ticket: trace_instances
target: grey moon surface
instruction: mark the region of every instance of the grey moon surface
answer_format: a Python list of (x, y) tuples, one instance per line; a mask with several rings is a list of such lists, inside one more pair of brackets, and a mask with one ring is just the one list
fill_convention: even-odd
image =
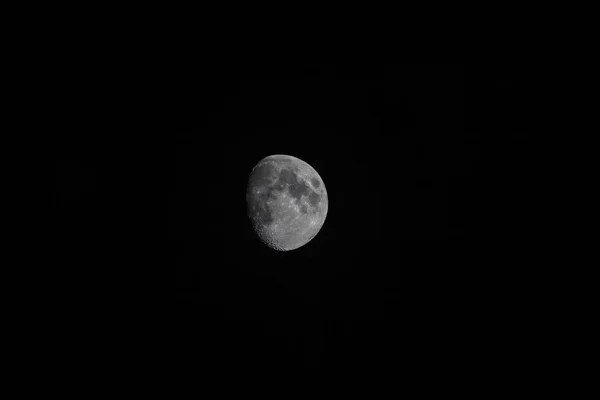
[(246, 199), (248, 215), (252, 223), (254, 231), (263, 243), (274, 250), (287, 251), (299, 248), (307, 244), (318, 234), (326, 219), (328, 208), (328, 198), (325, 184), (316, 170), (305, 161), (290, 155), (271, 155), (262, 159), (255, 165), (250, 174), (246, 191)]

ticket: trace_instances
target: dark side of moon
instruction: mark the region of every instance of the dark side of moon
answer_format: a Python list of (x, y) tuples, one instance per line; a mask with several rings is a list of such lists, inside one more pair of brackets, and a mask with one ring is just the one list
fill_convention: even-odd
[(307, 163), (295, 157), (286, 155), (272, 155), (264, 158), (256, 165), (250, 175), (246, 196), (248, 211), (254, 229), (261, 241), (275, 250), (284, 251), (296, 249), (304, 245), (314, 238), (320, 230), (326, 218), (328, 206), (328, 199), (324, 183), (317, 172)]

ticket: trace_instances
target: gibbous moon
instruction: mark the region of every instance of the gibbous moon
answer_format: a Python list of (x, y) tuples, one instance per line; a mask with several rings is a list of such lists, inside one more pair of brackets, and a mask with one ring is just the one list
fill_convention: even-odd
[(254, 230), (263, 243), (276, 250), (285, 251), (296, 249), (304, 245), (314, 238), (320, 230), (326, 218), (328, 206), (328, 198), (324, 182), (314, 168), (307, 163), (295, 157), (287, 155), (271, 155), (263, 159), (255, 166), (250, 174), (246, 196), (248, 215), (252, 222)]

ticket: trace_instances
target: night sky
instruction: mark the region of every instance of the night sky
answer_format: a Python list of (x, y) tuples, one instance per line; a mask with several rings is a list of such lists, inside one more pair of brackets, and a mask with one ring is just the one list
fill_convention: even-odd
[[(359, 365), (402, 364), (401, 368), (419, 372), (435, 366), (466, 371), (492, 357), (510, 357), (516, 345), (513, 327), (528, 323), (527, 310), (522, 307), (533, 274), (522, 269), (523, 258), (517, 256), (527, 243), (531, 227), (523, 217), (527, 201), (527, 151), (529, 128), (523, 121), (529, 95), (523, 70), (512, 65), (364, 63), (358, 64), (281, 63), (208, 65), (199, 72), (190, 67), (171, 68), (165, 82), (160, 140), (167, 179), (159, 182), (153, 192), (163, 200), (163, 207), (155, 211), (169, 252), (164, 274), (166, 283), (174, 281), (176, 300), (172, 308), (176, 339), (185, 360), (212, 365), (214, 371), (241, 371), (263, 365), (289, 370), (339, 371)], [(245, 192), (250, 171), (259, 160), (271, 154), (289, 154), (306, 161), (319, 172), (329, 194), (329, 212), (320, 233), (304, 247), (288, 252), (272, 251), (258, 240), (246, 215)], [(102, 168), (75, 156), (58, 159), (55, 203), (58, 208), (86, 201), (101, 185)]]

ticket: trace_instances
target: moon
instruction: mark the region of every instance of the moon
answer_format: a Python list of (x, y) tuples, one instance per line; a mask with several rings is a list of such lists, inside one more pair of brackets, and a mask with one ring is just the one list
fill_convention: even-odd
[(312, 240), (319, 232), (326, 218), (328, 209), (328, 197), (324, 182), (314, 168), (304, 161), (289, 155), (272, 155), (264, 158), (256, 164), (250, 174), (246, 194), (247, 211), (254, 230), (262, 242), (274, 250), (283, 251), (293, 250), (303, 246)]

